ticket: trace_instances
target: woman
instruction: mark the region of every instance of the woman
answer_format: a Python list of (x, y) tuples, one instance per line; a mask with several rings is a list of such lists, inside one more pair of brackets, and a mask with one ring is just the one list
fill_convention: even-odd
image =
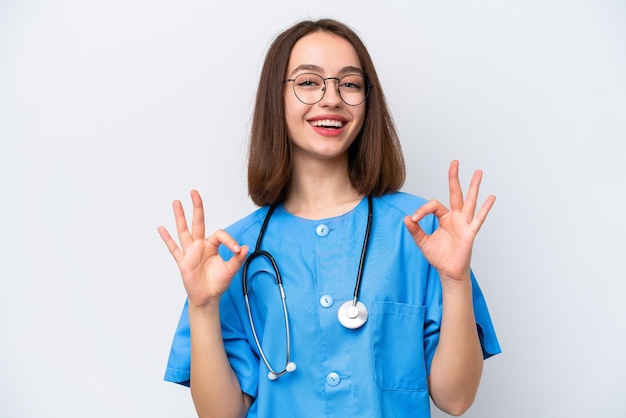
[(180, 248), (163, 226), (158, 230), (180, 269), (188, 297), (172, 347), (165, 379), (190, 386), (198, 416), (265, 417), (430, 416), (429, 395), (440, 409), (457, 416), (472, 405), (480, 380), (483, 359), (500, 351), (485, 302), (470, 269), (472, 243), (496, 198), (491, 195), (476, 213), (481, 172), (475, 172), (465, 200), (458, 179), (458, 162), (453, 161), (449, 170), (450, 208), (398, 191), (404, 180), (404, 163), (400, 147), (371, 58), (358, 36), (342, 23), (326, 20), (300, 22), (278, 36), (268, 51), (260, 79), (252, 127), (248, 175), (250, 196), (261, 208), (227, 228), (205, 236), (203, 204), (197, 191), (192, 191), (193, 213), (191, 232), (179, 200), (173, 203)]

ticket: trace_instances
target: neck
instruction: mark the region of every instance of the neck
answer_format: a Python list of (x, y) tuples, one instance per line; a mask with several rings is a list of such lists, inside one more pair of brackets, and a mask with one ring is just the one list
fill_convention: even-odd
[(309, 219), (320, 219), (342, 215), (354, 208), (361, 200), (363, 196), (353, 188), (348, 176), (347, 159), (331, 161), (313, 161), (308, 164), (294, 164), (287, 195), (284, 205), (286, 210), (294, 215)]

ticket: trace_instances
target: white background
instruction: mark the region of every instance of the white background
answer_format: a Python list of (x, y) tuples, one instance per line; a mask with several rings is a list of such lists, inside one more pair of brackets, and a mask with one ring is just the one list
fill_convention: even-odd
[(476, 167), (485, 170), (484, 191), (499, 197), (476, 243), (473, 266), (487, 298), (504, 353), (486, 362), (481, 390), (467, 418), (626, 417), (626, 293), (624, 196), (626, 175), (626, 3), (617, 0), (435, 1), (313, 1), (309, 7), (292, 1), (239, 2), (118, 0), (98, 1), (0, 0), (0, 417), (193, 417), (194, 413), (188, 390), (161, 380), (185, 293), (176, 268), (155, 230), (158, 225), (173, 226), (170, 203), (174, 198), (188, 199), (189, 189), (199, 188), (207, 203), (209, 230), (226, 226), (254, 208), (247, 198), (245, 171), (246, 142), (256, 83), (266, 48), (277, 33), (304, 17), (335, 17), (354, 27), (368, 45), (399, 128), (407, 161), (406, 191), (447, 201), (446, 169), (451, 159), (460, 158), (464, 183)]

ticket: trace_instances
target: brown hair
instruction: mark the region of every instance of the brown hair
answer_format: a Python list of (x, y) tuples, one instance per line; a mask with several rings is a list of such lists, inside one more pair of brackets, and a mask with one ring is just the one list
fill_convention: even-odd
[(291, 147), (284, 115), (285, 111), (282, 86), (293, 46), (302, 37), (316, 31), (328, 32), (346, 39), (355, 49), (367, 78), (371, 86), (367, 100), (364, 122), (360, 132), (348, 151), (350, 180), (354, 188), (362, 194), (378, 196), (399, 190), (405, 180), (405, 166), (400, 143), (371, 58), (365, 46), (356, 33), (344, 24), (331, 19), (323, 19), (315, 21), (301, 21), (278, 35), (267, 52), (258, 86), (252, 123), (248, 161), (248, 192), (254, 203), (261, 206), (284, 201), (291, 173)]

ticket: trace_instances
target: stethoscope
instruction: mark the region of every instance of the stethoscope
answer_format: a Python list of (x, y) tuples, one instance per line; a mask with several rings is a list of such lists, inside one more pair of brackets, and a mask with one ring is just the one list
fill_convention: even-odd
[[(291, 353), (290, 344), (290, 337), (289, 318), (286, 303), (286, 297), (282, 282), (282, 278), (276, 262), (270, 253), (260, 248), (268, 223), (277, 206), (273, 204), (269, 209), (260, 230), (256, 244), (255, 251), (248, 257), (243, 266), (242, 277), (243, 294), (253, 337), (261, 357), (268, 370), (268, 379), (275, 380), (286, 373), (296, 371), (296, 364), (290, 360)], [(264, 257), (269, 261), (275, 273), (282, 304), (285, 325), (286, 343), (286, 356), (285, 365), (282, 370), (277, 371), (272, 368), (261, 346), (253, 321), (249, 298), (247, 270), (250, 262), (259, 257)], [(364, 304), (358, 300), (361, 284), (364, 264), (371, 228), (373, 213), (371, 196), (368, 196), (368, 216), (354, 292), (352, 300), (348, 300), (340, 306), (337, 314), (339, 323), (349, 329), (357, 329), (364, 325), (368, 318), (368, 311)]]

